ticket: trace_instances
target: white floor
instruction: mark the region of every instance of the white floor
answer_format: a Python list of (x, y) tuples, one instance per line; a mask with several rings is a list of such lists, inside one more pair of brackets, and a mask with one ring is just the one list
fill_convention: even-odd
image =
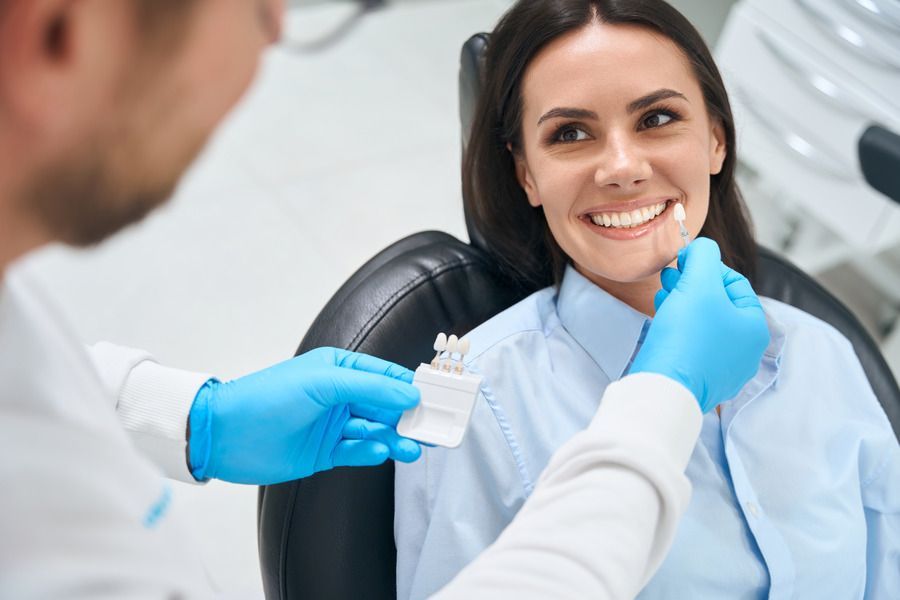
[[(229, 379), (291, 356), (303, 333), (328, 298), (355, 269), (383, 247), (410, 233), (437, 228), (464, 238), (459, 186), (457, 70), (459, 47), (470, 34), (490, 29), (510, 0), (410, 0), (369, 16), (345, 42), (321, 54), (306, 57), (275, 49), (265, 59), (258, 82), (164, 210), (97, 249), (85, 253), (55, 248), (34, 257), (29, 267), (65, 308), (74, 326), (87, 342), (106, 339), (151, 350), (164, 364), (207, 371)], [(256, 488), (213, 483), (203, 487), (177, 486), (177, 501), (185, 505), (214, 578), (222, 587), (261, 597), (255, 526)], [(351, 7), (343, 4), (298, 10), (289, 19), (289, 36), (306, 38), (347, 14)], [(704, 2), (678, 1), (690, 16), (710, 14)], [(714, 40), (719, 16), (705, 33)]]

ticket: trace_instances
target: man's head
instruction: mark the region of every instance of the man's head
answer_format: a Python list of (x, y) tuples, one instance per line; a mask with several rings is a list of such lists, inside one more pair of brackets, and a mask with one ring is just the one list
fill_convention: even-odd
[(79, 245), (95, 243), (146, 214), (170, 196), (177, 182), (204, 145), (214, 128), (241, 96), (253, 77), (261, 50), (277, 38), (285, 0), (0, 0), (0, 239), (20, 238), (13, 251), (0, 249), (0, 265), (31, 247), (53, 240)]

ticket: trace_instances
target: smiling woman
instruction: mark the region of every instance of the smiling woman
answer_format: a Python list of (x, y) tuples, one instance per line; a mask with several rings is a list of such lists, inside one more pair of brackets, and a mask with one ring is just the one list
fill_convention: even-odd
[[(725, 263), (752, 278), (755, 270), (755, 248), (740, 193), (735, 182), (735, 131), (730, 105), (719, 72), (702, 38), (681, 14), (664, 2), (646, 1), (597, 3), (574, 1), (557, 3), (536, 2), (510, 11), (492, 34), (486, 60), (486, 76), (462, 173), (468, 208), (501, 264), (514, 276), (535, 287), (560, 281), (571, 254), (560, 234), (561, 222), (555, 221), (539, 196), (551, 182), (545, 175), (558, 171), (549, 161), (569, 167), (580, 158), (581, 175), (605, 177), (600, 168), (650, 168), (677, 162), (681, 171), (697, 154), (685, 154), (687, 137), (696, 145), (700, 133), (714, 134), (718, 148), (703, 148), (704, 154), (717, 151), (715, 169), (689, 174), (699, 187), (694, 207), (685, 202), (694, 233), (710, 237), (720, 245)], [(639, 174), (619, 171), (611, 176), (636, 176), (625, 185), (580, 189), (578, 201), (609, 211), (611, 217), (679, 198), (657, 177), (645, 182)], [(658, 269), (675, 257), (675, 244), (650, 261)], [(622, 273), (629, 280), (640, 274)], [(640, 160), (631, 166), (620, 161)]]
[[(531, 61), (522, 79), (522, 126), (509, 143), (515, 164), (517, 179), (531, 207), (541, 209), (552, 237), (582, 275), (638, 310), (652, 315), (652, 297), (658, 286), (658, 272), (672, 262), (679, 246), (672, 220), (655, 218), (675, 202), (682, 203), (688, 215), (687, 228), (695, 235), (702, 228), (710, 208), (710, 179), (720, 174), (727, 151), (722, 121), (708, 116), (702, 91), (684, 55), (672, 41), (644, 27), (596, 22), (549, 42)], [(733, 203), (738, 223), (743, 224), (739, 204)], [(716, 230), (713, 234), (721, 243), (729, 239)], [(744, 256), (744, 247), (735, 255)]]
[[(545, 287), (472, 331), (465, 368), (484, 377), (467, 436), (457, 449), (427, 448), (419, 462), (395, 467), (395, 514), (398, 599), (423, 598), (440, 588), (499, 535), (525, 502), (553, 452), (590, 422), (606, 387), (629, 370), (647, 332), (662, 269), (673, 261), (682, 244), (675, 206), (684, 209), (687, 237), (708, 236), (719, 244), (726, 264), (751, 275), (756, 251), (735, 180), (735, 130), (727, 96), (710, 53), (690, 23), (663, 0), (519, 0), (490, 35), (483, 87), (463, 168), (468, 211), (499, 263), (526, 286)], [(826, 324), (778, 301), (762, 298), (771, 340), (754, 377), (732, 398), (704, 416), (702, 433), (686, 471), (695, 491), (672, 548), (656, 575), (648, 574), (639, 598), (900, 598), (900, 447), (848, 341)], [(622, 456), (626, 464), (644, 457)]]

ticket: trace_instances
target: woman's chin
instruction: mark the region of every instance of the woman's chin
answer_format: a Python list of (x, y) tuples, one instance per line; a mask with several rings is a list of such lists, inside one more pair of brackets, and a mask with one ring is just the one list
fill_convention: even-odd
[(645, 283), (650, 277), (658, 280), (659, 274), (666, 266), (675, 266), (677, 259), (677, 249), (670, 254), (654, 252), (652, 256), (639, 257), (632, 257), (628, 260), (612, 264), (596, 262), (574, 263), (576, 269), (583, 275), (596, 283), (603, 281), (619, 284), (628, 284)]
[(660, 271), (673, 262), (665, 258), (652, 264), (626, 268), (594, 265), (580, 265), (576, 263), (575, 267), (578, 272), (599, 286), (605, 287), (605, 284), (622, 285), (646, 283), (652, 277), (658, 284)]

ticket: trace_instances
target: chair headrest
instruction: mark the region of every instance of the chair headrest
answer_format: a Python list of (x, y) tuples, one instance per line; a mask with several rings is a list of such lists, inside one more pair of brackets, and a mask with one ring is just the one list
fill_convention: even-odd
[[(462, 152), (464, 157), (468, 145), (478, 99), (481, 92), (485, 51), (489, 40), (489, 33), (479, 33), (474, 35), (463, 45), (460, 58), (459, 89)], [(468, 211), (464, 207), (466, 224), (471, 244), (479, 249), (488, 250), (484, 237), (478, 230)]]

